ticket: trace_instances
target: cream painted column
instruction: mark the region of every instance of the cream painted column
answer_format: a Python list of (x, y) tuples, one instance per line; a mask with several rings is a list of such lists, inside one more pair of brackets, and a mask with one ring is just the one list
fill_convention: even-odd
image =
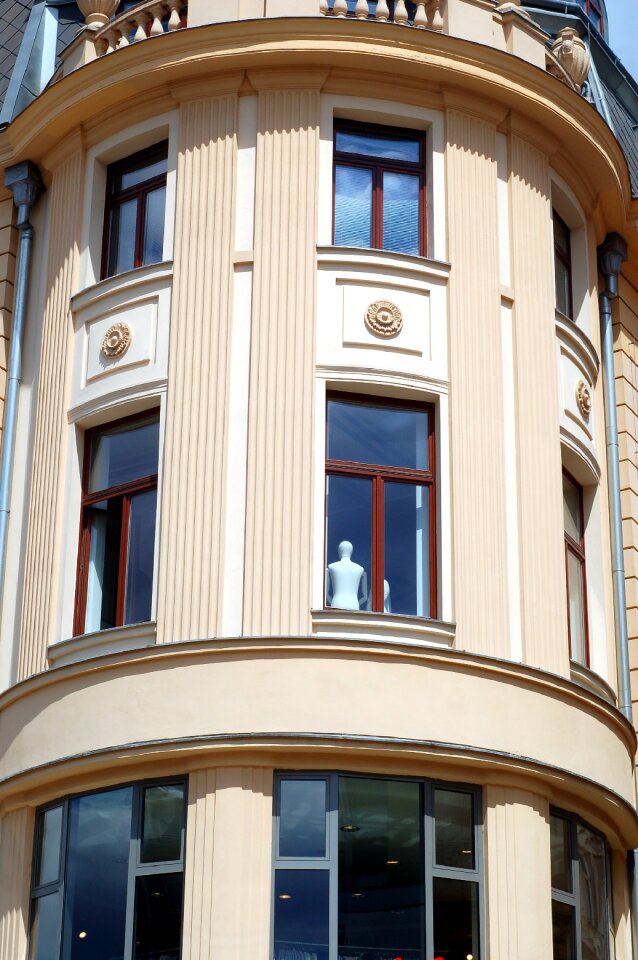
[(55, 618), (54, 614), (64, 492), (63, 482), (68, 426), (66, 417), (69, 400), (73, 334), (70, 299), (77, 287), (84, 156), (80, 136), (67, 138), (56, 153), (47, 158), (47, 167), (52, 173), (50, 188), (50, 238), (47, 269), (47, 295), (44, 313), (33, 454), (33, 466), (26, 547), (21, 634), (17, 680), (45, 669), (48, 644), (62, 638), (53, 636)]
[(27, 947), (32, 842), (33, 838), (34, 816), (32, 808), (22, 808), (11, 812), (0, 818), (0, 960), (25, 960)]
[(485, 790), (485, 823), (487, 891), (487, 954), (491, 960), (545, 960), (552, 957), (551, 876), (549, 806), (546, 800), (528, 792), (505, 787), (487, 786)]
[(313, 429), (318, 143), (320, 108), (319, 88), (324, 76), (304, 74), (271, 80), (277, 88), (285, 84), (287, 89), (272, 89), (270, 76), (250, 73), (250, 80), (259, 91), (256, 185), (255, 250), (248, 444), (244, 634), (309, 634), (310, 625), (312, 548)]
[(523, 657), (528, 664), (564, 675), (569, 675), (560, 444), (558, 414), (559, 410), (554, 319), (553, 251), (549, 170), (548, 157), (532, 143), (513, 132), (510, 145), (511, 184), (512, 250), (515, 323), (515, 365), (517, 414), (521, 589)]
[(497, 222), (496, 120), (473, 116), (456, 109), (447, 109), (447, 149), (450, 279), (450, 392), (454, 541), (455, 607), (459, 648), (502, 657), (509, 657), (509, 637), (504, 464), (499, 261)]
[(216, 636), (220, 627), (225, 486), (224, 477), (228, 425), (227, 416), (232, 300), (233, 197), (237, 144), (237, 90), (242, 77), (236, 75), (215, 91), (219, 95), (182, 103), (180, 110), (180, 143), (177, 182), (175, 253), (165, 445), (162, 479), (157, 642), (170, 642)]
[(189, 776), (189, 790), (182, 960), (207, 960), (223, 956), (244, 957), (254, 960), (268, 960), (270, 942), (272, 819), (273, 771), (269, 769), (232, 767), (197, 771)]

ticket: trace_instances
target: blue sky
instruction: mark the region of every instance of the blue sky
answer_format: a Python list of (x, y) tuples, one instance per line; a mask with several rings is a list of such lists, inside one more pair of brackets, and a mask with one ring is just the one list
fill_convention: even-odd
[(638, 82), (638, 0), (606, 0), (610, 34), (609, 41), (611, 47)]

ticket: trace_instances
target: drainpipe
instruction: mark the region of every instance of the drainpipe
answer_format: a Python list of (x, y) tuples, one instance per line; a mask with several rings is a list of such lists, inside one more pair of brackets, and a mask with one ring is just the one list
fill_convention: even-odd
[(15, 297), (6, 395), (2, 457), (0, 468), (0, 601), (1, 605), (5, 579), (6, 555), (17, 416), (18, 393), (22, 375), (22, 344), (29, 284), (33, 236), (33, 228), (29, 219), (31, 209), (44, 188), (38, 167), (30, 161), (25, 161), (7, 168), (5, 172), (4, 184), (12, 193), (14, 202), (18, 209), (17, 222), (19, 237)]
[[(618, 275), (622, 264), (627, 258), (627, 246), (623, 238), (617, 233), (610, 233), (598, 249), (599, 270), (605, 281), (604, 289), (599, 294), (605, 410), (607, 462), (610, 509), (615, 630), (619, 697), (619, 708), (633, 726), (625, 584), (617, 416), (611, 301), (618, 296)], [(629, 852), (629, 860), (633, 865), (632, 890), (632, 928), (633, 956), (638, 958), (638, 849)]]

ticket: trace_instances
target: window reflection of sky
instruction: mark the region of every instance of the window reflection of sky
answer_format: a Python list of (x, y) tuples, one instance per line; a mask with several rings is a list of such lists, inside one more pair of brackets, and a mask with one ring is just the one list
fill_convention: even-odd
[(386, 483), (384, 487), (385, 500), (384, 577), (389, 584), (391, 612), (417, 616), (429, 616), (429, 600), (426, 589), (429, 578), (428, 491), (426, 487), (403, 483)]
[(335, 148), (337, 152), (349, 153), (389, 160), (419, 163), (420, 155), (420, 139), (405, 139), (386, 137), (369, 132), (337, 131)]
[(428, 470), (428, 414), (426, 410), (414, 410), (334, 400), (328, 404), (328, 457), (332, 459), (424, 470)]
[(335, 173), (335, 210), (334, 241), (335, 245), (369, 247), (372, 242), (372, 170), (365, 168), (337, 165)]
[(274, 960), (296, 960), (309, 956), (316, 960), (328, 960), (329, 916), (328, 904), (329, 874), (327, 870), (277, 870), (275, 876), (275, 931)]

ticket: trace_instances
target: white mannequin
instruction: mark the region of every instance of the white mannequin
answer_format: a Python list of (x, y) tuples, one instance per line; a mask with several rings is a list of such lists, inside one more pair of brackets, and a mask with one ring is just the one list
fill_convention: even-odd
[[(351, 560), (353, 549), (352, 543), (344, 540), (338, 544), (339, 560), (328, 565), (326, 573), (326, 594), (327, 602), (330, 607), (348, 610), (360, 610), (360, 603), (365, 603), (368, 599), (367, 575), (363, 567)], [(358, 598), (361, 592), (361, 600)]]

